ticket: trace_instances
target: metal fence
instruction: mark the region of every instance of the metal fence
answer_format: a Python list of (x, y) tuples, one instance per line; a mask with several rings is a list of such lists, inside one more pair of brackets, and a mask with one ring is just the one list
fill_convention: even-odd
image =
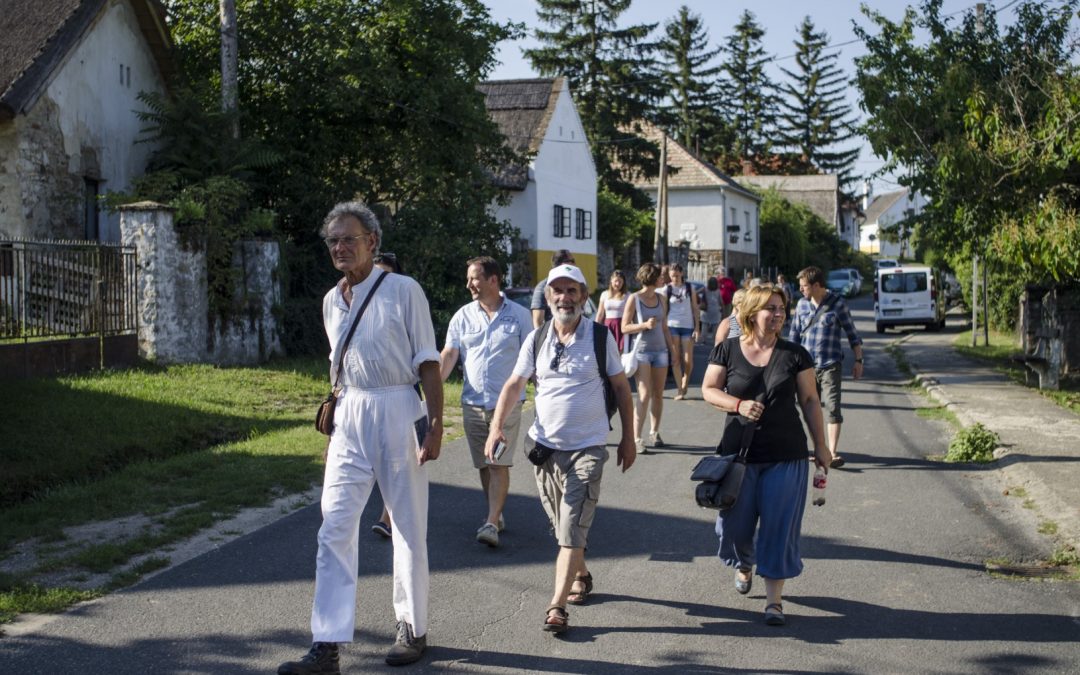
[(81, 241), (56, 241), (0, 240), (0, 339), (22, 339), (95, 335), (104, 336), (136, 331), (137, 327), (136, 276), (136, 255), (134, 247)]

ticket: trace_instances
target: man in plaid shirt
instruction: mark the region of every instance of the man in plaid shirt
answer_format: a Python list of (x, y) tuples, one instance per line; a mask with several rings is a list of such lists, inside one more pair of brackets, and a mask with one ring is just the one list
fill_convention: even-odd
[(843, 466), (844, 460), (838, 453), (837, 448), (843, 419), (841, 413), (841, 387), (843, 352), (841, 342), (841, 332), (845, 333), (856, 358), (852, 372), (854, 379), (860, 379), (863, 373), (863, 356), (862, 341), (856, 331), (849, 311), (843, 299), (826, 288), (824, 274), (820, 268), (811, 266), (800, 271), (797, 278), (803, 298), (798, 301), (789, 336), (791, 341), (805, 347), (814, 359), (817, 384), (822, 405), (826, 412), (828, 444), (832, 458), (830, 465), (834, 469)]

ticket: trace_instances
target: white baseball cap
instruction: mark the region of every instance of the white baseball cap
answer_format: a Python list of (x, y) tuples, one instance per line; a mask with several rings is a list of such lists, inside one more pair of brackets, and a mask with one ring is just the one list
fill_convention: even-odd
[(549, 284), (556, 279), (567, 278), (587, 286), (585, 278), (579, 267), (567, 264), (561, 264), (551, 269), (547, 277), (547, 283)]

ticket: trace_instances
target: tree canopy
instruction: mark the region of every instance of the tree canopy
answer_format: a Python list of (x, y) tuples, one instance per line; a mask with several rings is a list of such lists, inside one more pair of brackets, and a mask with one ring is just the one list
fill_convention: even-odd
[[(335, 202), (356, 197), (377, 206), (386, 221), (384, 248), (395, 248), (410, 274), (424, 283), (438, 319), (467, 298), (461, 283), (463, 261), (479, 250), (500, 254), (512, 232), (488, 214), (488, 205), (500, 195), (489, 179), (489, 170), (507, 163), (509, 156), (498, 128), (489, 119), (476, 85), (493, 69), (496, 43), (516, 32), (516, 26), (496, 24), (480, 0), (237, 0), (241, 129), (259, 138), (282, 159), (261, 171), (252, 198), (279, 213), (282, 231), (295, 246), (290, 255), (289, 296), (303, 298), (324, 291), (333, 272), (314, 236), (324, 215)], [(217, 0), (171, 0), (168, 4), (170, 25), (184, 75), (190, 83), (211, 83), (204, 107), (215, 108), (220, 84)], [(299, 320), (319, 324), (306, 314)]]

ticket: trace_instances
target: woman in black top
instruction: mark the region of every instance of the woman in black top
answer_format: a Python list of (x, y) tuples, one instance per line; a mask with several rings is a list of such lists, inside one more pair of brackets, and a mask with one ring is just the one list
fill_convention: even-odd
[(749, 289), (740, 307), (739, 320), (743, 335), (725, 340), (714, 347), (702, 386), (704, 400), (728, 414), (720, 448), (721, 455), (739, 453), (744, 422), (757, 425), (747, 456), (747, 467), (739, 497), (734, 507), (718, 516), (716, 530), (720, 540), (719, 556), (726, 565), (737, 568), (735, 587), (743, 595), (750, 591), (753, 565), (766, 583), (766, 622), (772, 626), (785, 623), (781, 602), (784, 581), (802, 573), (799, 542), (808, 481), (807, 442), (796, 408), (797, 401), (813, 437), (816, 465), (827, 468), (830, 456), (824, 437), (824, 427), (814, 373), (814, 363), (806, 349), (779, 338), (787, 316), (786, 297), (779, 287), (765, 285)]

